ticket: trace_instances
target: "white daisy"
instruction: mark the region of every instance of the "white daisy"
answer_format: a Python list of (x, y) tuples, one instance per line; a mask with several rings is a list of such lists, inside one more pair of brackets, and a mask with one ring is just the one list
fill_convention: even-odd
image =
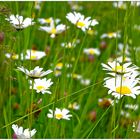
[(33, 19), (29, 18), (27, 18), (23, 19), (23, 16), (15, 15), (17, 16), (14, 15), (12, 15), (8, 18), (5, 19), (10, 22), (16, 29), (22, 29), (34, 24)]
[(125, 108), (135, 110), (135, 111), (138, 110), (139, 106), (138, 104), (133, 104), (135, 105), (131, 104), (125, 104)]
[(65, 108), (61, 110), (61, 109), (56, 108), (54, 112), (52, 111), (54, 110), (49, 109), (49, 112), (51, 112), (47, 114), (48, 118), (55, 118), (59, 120), (63, 119), (70, 120), (70, 117), (72, 117), (72, 115), (67, 113), (69, 113), (69, 110), (65, 109)]
[(89, 85), (90, 85), (91, 81), (92, 80), (88, 79), (81, 78), (80, 81), (81, 84), (86, 86)]
[(80, 109), (80, 105), (76, 102), (72, 103), (69, 103), (68, 107), (69, 109), (78, 110)]
[(34, 133), (38, 132), (34, 129), (30, 131), (29, 129), (25, 129), (23, 132), (23, 127), (17, 127), (19, 126), (14, 124), (13, 123), (12, 128), (14, 131), (18, 139), (29, 139), (34, 135), (36, 134)]
[(98, 21), (95, 19), (91, 20), (91, 17), (89, 17), (85, 18), (83, 14), (82, 16), (81, 13), (76, 13), (78, 12), (71, 13), (71, 12), (67, 14), (66, 17), (70, 22), (74, 24), (83, 31), (85, 32), (88, 28), (89, 29), (90, 26), (94, 26), (98, 24)]
[[(36, 90), (37, 93), (41, 92), (43, 94), (47, 93), (50, 94), (52, 93), (49, 91), (50, 86), (54, 83), (50, 81), (52, 80), (50, 79), (47, 80), (46, 78), (43, 79), (35, 79), (33, 83), (33, 89)], [(32, 89), (32, 81), (30, 81), (30, 89)]]
[(44, 18), (38, 18), (38, 20), (40, 23), (41, 24), (50, 24), (52, 23), (55, 24), (53, 23), (58, 24), (60, 21), (60, 19), (56, 18), (58, 19), (55, 19), (51, 17), (47, 18), (46, 19)]
[(124, 9), (128, 8), (127, 7), (126, 3), (123, 2), (123, 1), (119, 1), (117, 2), (113, 2), (113, 6), (117, 8)]
[(114, 96), (119, 99), (125, 95), (126, 96), (132, 96), (130, 97), (135, 98), (137, 97), (135, 96), (140, 94), (140, 87), (136, 85), (138, 84), (138, 82), (132, 78), (128, 77), (127, 78), (119, 76), (116, 76), (116, 77), (108, 79), (105, 79), (105, 82), (104, 87), (107, 87), (109, 89), (108, 94), (112, 94)]
[(100, 50), (97, 48), (86, 48), (82, 51), (86, 54), (89, 55), (100, 55)]
[(80, 43), (80, 40), (77, 39), (76, 41), (74, 38), (72, 42), (67, 42), (69, 43), (65, 42), (61, 43), (61, 46), (65, 48), (70, 48), (68, 49), (76, 47), (76, 45)]
[(133, 122), (133, 126), (131, 127), (135, 128), (132, 130), (138, 133), (140, 133), (140, 121), (136, 121), (138, 122)]
[(108, 32), (110, 33), (106, 33), (102, 34), (100, 38), (102, 39), (105, 38), (111, 38), (109, 39), (114, 38), (120, 38), (121, 36), (119, 32)]
[(56, 35), (61, 33), (66, 30), (66, 25), (63, 24), (55, 25), (53, 21), (52, 23), (51, 21), (50, 26), (42, 26), (38, 29), (45, 31), (50, 34), (51, 39), (52, 38), (55, 38)]
[(45, 56), (46, 56), (45, 52), (41, 51), (33, 50), (27, 50), (26, 52), (25, 59), (28, 60), (38, 60), (44, 57)]
[(13, 54), (7, 53), (4, 55), (8, 58), (12, 58), (14, 60), (18, 60), (19, 59), (19, 55), (17, 54)]
[(45, 76), (52, 72), (52, 70), (43, 71), (42, 72), (43, 68), (41, 68), (38, 66), (37, 66), (32, 70), (30, 70), (30, 71), (26, 69), (22, 66), (23, 67), (17, 67), (19, 71), (20, 70), (21, 71), (31, 78), (40, 78)]
[(123, 65), (118, 62), (114, 61), (112, 62), (108, 62), (108, 64), (104, 64), (104, 63), (101, 64), (103, 68), (103, 70), (109, 71), (111, 73), (106, 73), (112, 75), (113, 76), (117, 75), (114, 73), (121, 74), (126, 74), (134, 72), (133, 71), (138, 69), (138, 67), (134, 65), (133, 66), (131, 62), (130, 62), (123, 64)]

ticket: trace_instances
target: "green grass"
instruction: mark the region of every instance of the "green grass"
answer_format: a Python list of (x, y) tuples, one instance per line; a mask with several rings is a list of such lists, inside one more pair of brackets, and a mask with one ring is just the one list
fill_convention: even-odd
[[(0, 122), (0, 138), (12, 138), (13, 132), (11, 126), (13, 123), (23, 127), (24, 128), (34, 128), (38, 131), (33, 138), (140, 138), (139, 134), (133, 131), (132, 122), (139, 119), (139, 110), (130, 112), (131, 116), (128, 120), (120, 115), (120, 111), (123, 109), (125, 104), (139, 104), (140, 100), (138, 95), (136, 100), (126, 96), (113, 106), (109, 106), (108, 108), (101, 108), (98, 104), (98, 99), (101, 98), (108, 97), (113, 99), (113, 96), (107, 94), (107, 89), (103, 85), (103, 79), (106, 75), (105, 71), (102, 70), (101, 63), (107, 63), (109, 58), (115, 56), (118, 51), (118, 45), (120, 42), (124, 44), (123, 57), (127, 55), (125, 53), (126, 44), (129, 44), (131, 57), (132, 61), (135, 65), (140, 66), (140, 60), (139, 56), (140, 52), (135, 49), (139, 47), (139, 41), (140, 31), (134, 29), (134, 25), (140, 23), (139, 14), (139, 7), (131, 6), (129, 1), (127, 4), (127, 9), (125, 10), (115, 8), (112, 6), (112, 2), (84, 2), (80, 1), (79, 4), (84, 8), (79, 12), (87, 17), (89, 16), (98, 20), (99, 24), (92, 28), (99, 34), (92, 36), (83, 32), (72, 24), (66, 19), (66, 14), (72, 11), (68, 2), (42, 2), (40, 11), (34, 9), (34, 2), (13, 2), (0, 2), (0, 32), (4, 32), (5, 36), (4, 40), (0, 45), (0, 115), (1, 113)], [(66, 31), (52, 39), (48, 33), (38, 30), (39, 24), (36, 24), (17, 32), (8, 21), (4, 20), (6, 15), (8, 16), (12, 14), (18, 14), (28, 18), (35, 14), (35, 21), (39, 18), (47, 18), (52, 17), (61, 19), (61, 23), (68, 25), (70, 27)], [(29, 89), (29, 85), (28, 81), (23, 73), (17, 70), (17, 67), (22, 65), (28, 69), (32, 69), (36, 66), (40, 66), (45, 70), (50, 69), (54, 70), (55, 65), (61, 61), (64, 65), (68, 63), (72, 63), (72, 68), (62, 67), (62, 75), (59, 77), (55, 77), (54, 73), (49, 74), (46, 78), (52, 78), (53, 84), (50, 90), (52, 93), (51, 95), (38, 93), (34, 90)], [(44, 52), (48, 46), (51, 50), (45, 57), (37, 61), (23, 60), (13, 60), (5, 57), (5, 53), (9, 52), (10, 53), (14, 52), (18, 54), (23, 52), (25, 53), (27, 49), (31, 49), (34, 45), (39, 50)], [(75, 101), (80, 105), (80, 110), (70, 110), (70, 114), (73, 115), (70, 121), (64, 120), (49, 119), (47, 116), (49, 109), (60, 108), (68, 108), (68, 104)], [(107, 49), (101, 49), (100, 46), (102, 39), (99, 38), (103, 33), (119, 31), (121, 31), (121, 38), (116, 39), (103, 39), (107, 45)], [(88, 56), (83, 54), (83, 48), (99, 48), (101, 52), (101, 56), (95, 56), (94, 61), (90, 62), (88, 60)], [(80, 81), (67, 77), (67, 73), (76, 73), (81, 75), (85, 78), (89, 78), (91, 81), (90, 85), (86, 86), (80, 84)], [(68, 42), (75, 38), (80, 39), (80, 43), (76, 45), (76, 47), (72, 49), (66, 49), (61, 47), (61, 42)], [(93, 109), (96, 113), (96, 118), (93, 122), (89, 118), (89, 114)], [(42, 102), (38, 105), (37, 103), (40, 98), (42, 98)], [(33, 108), (32, 103), (37, 104), (37, 108)], [(41, 110), (38, 116), (34, 114)], [(71, 60), (75, 57), (75, 61)]]

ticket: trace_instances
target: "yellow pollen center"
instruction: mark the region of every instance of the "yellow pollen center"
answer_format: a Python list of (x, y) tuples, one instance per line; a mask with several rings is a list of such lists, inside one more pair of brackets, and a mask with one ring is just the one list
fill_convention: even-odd
[(17, 54), (13, 54), (15, 55), (12, 55), (12, 59), (18, 59), (18, 55)]
[(37, 58), (37, 56), (35, 55), (31, 55), (31, 58), (29, 59), (33, 60)]
[(116, 66), (115, 68), (112, 68), (113, 71), (118, 72), (124, 72), (125, 71), (124, 67), (120, 66)]
[(55, 114), (55, 116), (58, 120), (59, 119), (63, 118), (63, 115), (61, 114)]
[(51, 23), (52, 19), (51, 21), (51, 18), (47, 18), (46, 20), (45, 18), (46, 23)]
[(44, 89), (44, 86), (37, 86), (36, 88), (41, 91), (42, 90)]
[(114, 35), (114, 33), (108, 33), (109, 38), (110, 37), (113, 37)]
[(63, 67), (63, 63), (58, 63), (56, 66), (56, 67), (61, 68)]
[(131, 94), (132, 93), (129, 87), (125, 86), (120, 86), (122, 87), (117, 87), (116, 90), (117, 93), (124, 94)]
[(78, 27), (84, 27), (85, 25), (85, 23), (78, 21), (77, 24)]
[(56, 34), (56, 30), (57, 29), (53, 28), (52, 27), (51, 34)]
[(93, 55), (95, 52), (94, 50), (89, 50), (89, 54)]
[(94, 34), (94, 30), (91, 30), (91, 29), (87, 31), (88, 34), (93, 35)]

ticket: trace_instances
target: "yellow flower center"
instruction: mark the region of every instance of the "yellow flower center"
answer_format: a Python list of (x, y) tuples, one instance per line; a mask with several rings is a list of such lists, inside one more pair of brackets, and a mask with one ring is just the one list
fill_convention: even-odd
[(12, 57), (12, 59), (18, 59), (18, 55), (17, 54), (13, 54)]
[(124, 94), (131, 94), (132, 93), (129, 87), (125, 86), (120, 86), (122, 87), (117, 87), (116, 90), (117, 93)]
[(96, 52), (94, 50), (90, 49), (89, 52), (90, 55), (92, 55)]
[(112, 68), (113, 71), (118, 72), (124, 72), (125, 70), (126, 69), (122, 66), (117, 66), (114, 68)]
[(58, 120), (59, 119), (63, 118), (63, 115), (61, 114), (55, 114), (55, 116)]
[(37, 88), (36, 86), (37, 90), (41, 91), (42, 90), (44, 89), (44, 86), (37, 86)]
[(78, 27), (84, 27), (85, 25), (85, 23), (78, 21), (77, 24)]
[(51, 23), (52, 21), (52, 19), (51, 18), (47, 18), (46, 20), (45, 18), (46, 23)]
[(61, 69), (63, 67), (63, 63), (59, 63), (56, 65), (56, 69), (57, 68)]
[(33, 60), (37, 58), (37, 56), (35, 55), (31, 55), (30, 59)]
[(94, 34), (94, 30), (90, 30), (92, 29), (88, 30), (87, 32), (89, 35), (93, 35)]
[(57, 30), (56, 32), (56, 28), (52, 28), (51, 33), (52, 34), (56, 34)]
[(112, 33), (108, 33), (108, 35), (109, 37), (113, 37), (114, 35), (113, 31)]

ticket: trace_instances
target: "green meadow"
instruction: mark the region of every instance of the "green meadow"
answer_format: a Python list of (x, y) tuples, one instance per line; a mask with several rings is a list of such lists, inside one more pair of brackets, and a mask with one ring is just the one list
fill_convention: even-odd
[[(28, 128), (31, 130), (35, 129), (37, 131), (31, 138), (49, 139), (56, 138), (60, 139), (75, 138), (89, 139), (108, 138), (117, 139), (130, 138), (140, 138), (140, 115), (139, 111), (140, 107), (140, 92), (139, 88), (140, 84), (139, 75), (140, 57), (140, 5), (136, 3), (124, 2), (122, 6), (116, 3), (117, 7), (113, 5), (114, 1), (80, 1), (76, 2), (64, 1), (27, 1), (1, 1), (0, 4), (0, 117), (0, 138), (12, 139), (16, 137), (20, 138), (12, 128), (13, 124), (23, 127), (24, 130)], [(122, 91), (118, 94), (123, 97), (118, 99), (111, 92), (109, 95), (109, 89), (114, 86), (105, 87), (106, 78), (112, 78), (107, 71), (103, 69), (102, 63), (106, 64), (113, 61), (117, 63), (117, 57), (121, 57), (121, 59), (128, 58), (132, 65), (136, 66), (138, 70), (135, 77), (132, 73), (135, 71), (131, 66), (128, 70), (128, 75), (124, 78), (129, 78), (136, 82), (137, 88), (132, 92), (125, 85)], [(52, 72), (41, 77), (34, 77), (28, 74), (25, 70), (32, 70), (38, 66), (44, 71), (51, 70)], [(90, 22), (88, 26), (80, 19), (73, 19), (73, 23), (66, 17), (68, 13), (73, 13), (75, 12), (85, 16), (84, 18), (90, 17)], [(32, 23), (27, 27), (21, 27), (25, 24), (20, 22), (20, 20), (15, 18), (19, 24), (7, 19), (12, 15), (16, 15), (23, 16), (23, 19), (28, 18), (32, 18)], [(39, 84), (35, 85), (38, 79), (43, 79), (50, 80), (54, 83), (49, 86)], [(60, 113), (57, 114), (54, 112), (56, 108), (62, 109), (66, 108), (69, 112), (65, 115)], [(57, 31), (56, 26), (62, 24), (64, 28)], [(49, 109), (53, 110), (52, 117), (48, 117)], [(39, 28), (43, 26), (48, 27), (48, 32)], [(92, 19), (96, 19), (97, 24), (92, 26)], [(43, 93), (45, 87), (50, 93)], [(22, 72), (18, 67), (24, 68)], [(42, 18), (44, 23), (38, 20)], [(38, 71), (32, 73), (38, 75)], [(118, 91), (117, 86), (114, 92)], [(92, 50), (87, 50), (90, 48), (95, 48)], [(131, 82), (126, 80), (126, 84)], [(120, 73), (125, 69), (122, 68)], [(36, 53), (40, 50), (40, 54)], [(123, 60), (122, 64), (126, 63)], [(114, 70), (117, 76), (118, 73)], [(136, 97), (132, 96), (133, 93)]]

